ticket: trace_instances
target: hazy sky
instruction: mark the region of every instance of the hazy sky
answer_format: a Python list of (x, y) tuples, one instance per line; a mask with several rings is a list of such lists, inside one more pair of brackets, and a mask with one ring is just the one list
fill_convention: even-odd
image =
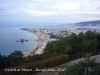
[(100, 20), (100, 0), (0, 0), (0, 23), (16, 23), (20, 24), (18, 23), (24, 24), (45, 23), (72, 23), (81, 21), (92, 20)]

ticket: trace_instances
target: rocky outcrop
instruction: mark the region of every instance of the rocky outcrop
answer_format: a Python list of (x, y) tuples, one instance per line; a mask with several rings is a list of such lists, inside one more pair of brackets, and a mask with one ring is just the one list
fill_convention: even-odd
[(29, 40), (19, 39), (21, 40), (16, 40), (16, 42), (22, 42), (26, 41), (27, 42)]
[(24, 39), (20, 39), (20, 42), (24, 42), (25, 40)]

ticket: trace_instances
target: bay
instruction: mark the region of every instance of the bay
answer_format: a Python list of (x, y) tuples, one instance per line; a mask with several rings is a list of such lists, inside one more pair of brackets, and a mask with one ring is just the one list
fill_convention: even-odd
[(32, 40), (38, 38), (31, 33), (23, 30), (21, 30), (18, 28), (0, 28), (0, 54), (4, 55), (8, 55), (16, 50), (21, 50), (19, 51), (26, 52), (24, 51), (30, 50), (34, 47), (36, 43), (32, 41), (25, 42), (21, 43), (22, 42), (16, 42), (16, 40), (24, 39), (27, 40)]

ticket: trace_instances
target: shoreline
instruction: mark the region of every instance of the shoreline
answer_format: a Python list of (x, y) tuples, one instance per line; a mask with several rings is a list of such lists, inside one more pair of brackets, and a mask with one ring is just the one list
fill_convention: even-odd
[[(23, 52), (24, 57), (26, 57), (34, 54), (36, 50), (39, 46), (40, 44), (40, 40), (36, 40), (34, 39), (35, 40), (31, 40), (36, 43), (34, 47), (31, 49), (27, 51)], [(26, 30), (23, 31), (26, 31), (34, 35), (35, 37), (36, 35), (36, 39), (39, 37), (34, 33), (30, 31)], [(22, 29), (21, 28), (21, 30), (22, 30)]]
[(30, 55), (33, 55), (40, 44), (40, 41), (33, 40), (35, 41), (33, 42), (36, 42), (35, 46), (30, 50), (23, 52), (24, 57), (26, 57)]

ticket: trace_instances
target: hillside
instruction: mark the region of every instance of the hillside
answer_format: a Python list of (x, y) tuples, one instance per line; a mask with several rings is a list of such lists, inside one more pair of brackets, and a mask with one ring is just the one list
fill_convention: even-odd
[(90, 25), (95, 26), (99, 24), (100, 24), (100, 20), (95, 20), (97, 21), (88, 21), (76, 23), (76, 24), (84, 26), (82, 25), (86, 25), (85, 26), (92, 24)]
[[(13, 53), (12, 53), (8, 56), (4, 56), (0, 55), (0, 69), (1, 69), (0, 71), (1, 75), (18, 75), (18, 74), (22, 75), (25, 74), (23, 75), (33, 74), (37, 72), (36, 69), (37, 68), (43, 69), (44, 68), (51, 68), (65, 63), (72, 60), (80, 58), (85, 56), (85, 54), (90, 53), (92, 54), (90, 55), (95, 55), (100, 54), (100, 34), (95, 32), (96, 31), (88, 31), (85, 33), (81, 33), (78, 35), (77, 35), (74, 33), (71, 34), (71, 35), (64, 37), (60, 37), (59, 40), (53, 41), (48, 43), (45, 49), (44, 48), (44, 53), (40, 55), (36, 55), (27, 57), (28, 58), (23, 58), (23, 56), (21, 52), (22, 51), (16, 51)], [(17, 72), (5, 72), (5, 69), (3, 69), (8, 67), (9, 68), (14, 68), (19, 69), (17, 68), (21, 69), (20, 73), (16, 71)], [(23, 68), (29, 69), (33, 70), (29, 72), (29, 71), (22, 72), (23, 70)]]

